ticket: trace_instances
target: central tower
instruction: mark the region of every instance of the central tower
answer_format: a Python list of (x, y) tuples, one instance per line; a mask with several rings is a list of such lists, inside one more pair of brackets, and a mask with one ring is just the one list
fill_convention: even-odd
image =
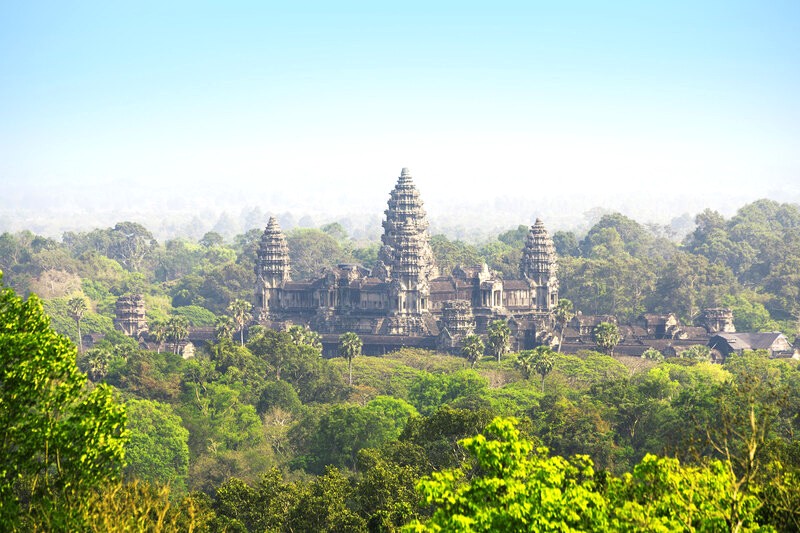
[(534, 290), (533, 307), (538, 312), (551, 313), (558, 303), (557, 261), (554, 244), (541, 220), (537, 218), (534, 225), (530, 229), (527, 238), (520, 265), (520, 272), (523, 277), (529, 280)]
[(417, 316), (429, 313), (430, 305), (430, 290), (429, 281), (437, 275), (435, 260), (429, 243), (427, 219), (419, 193), (413, 183), (411, 175), (407, 168), (403, 168), (396, 185), (391, 192), (383, 228), (382, 244), (374, 274), (390, 284), (391, 290), (389, 305), (390, 314)]

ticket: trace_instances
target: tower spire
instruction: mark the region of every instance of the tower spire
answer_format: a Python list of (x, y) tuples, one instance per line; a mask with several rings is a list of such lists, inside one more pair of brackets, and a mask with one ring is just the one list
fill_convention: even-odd
[(532, 281), (536, 286), (536, 292), (535, 307), (541, 311), (549, 311), (557, 305), (558, 295), (557, 260), (554, 244), (541, 220), (537, 218), (534, 224), (529, 230), (520, 264), (520, 271), (522, 276)]
[(396, 184), (390, 195), (383, 225), (384, 233), (381, 238), (383, 245), (379, 253), (379, 259), (385, 266), (397, 294), (392, 307), (394, 311), (402, 314), (409, 313), (418, 313), (428, 309), (429, 280), (436, 276), (437, 271), (433, 254), (428, 238), (428, 223), (420, 195), (413, 182), (409, 168), (403, 168)]
[(280, 306), (280, 296), (284, 283), (291, 280), (290, 270), (290, 262), (287, 241), (275, 217), (270, 217), (260, 241), (255, 268), (256, 280), (255, 295), (256, 307), (260, 309), (260, 314), (264, 315), (269, 314), (270, 310), (277, 310)]

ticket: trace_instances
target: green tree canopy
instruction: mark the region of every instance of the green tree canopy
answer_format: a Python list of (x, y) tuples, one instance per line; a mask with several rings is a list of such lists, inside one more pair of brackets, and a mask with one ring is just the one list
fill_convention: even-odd
[(614, 348), (619, 344), (621, 337), (618, 326), (615, 324), (607, 322), (600, 322), (594, 329), (592, 333), (594, 339), (598, 347), (604, 352), (612, 356)]
[(86, 488), (91, 488), (117, 475), (122, 467), (125, 438), (125, 412), (123, 407), (114, 401), (110, 387), (100, 384), (89, 392), (86, 376), (78, 370), (76, 363), (76, 348), (67, 338), (54, 332), (38, 298), (33, 294), (25, 301), (8, 288), (0, 288), (0, 417), (0, 502), (0, 522), (7, 525), (17, 523), (20, 501), (31, 502), (46, 499), (58, 499), (58, 494), (67, 495)]
[(462, 348), (462, 353), (470, 363), (472, 369), (477, 362), (483, 355), (485, 348), (483, 340), (477, 334), (470, 334), (464, 340), (464, 344)]
[(180, 417), (176, 415), (170, 405), (150, 400), (134, 400), (127, 401), (126, 406), (129, 419), (128, 426), (130, 433), (130, 439), (126, 445), (126, 474), (139, 479), (157, 484), (169, 484), (179, 493), (186, 489), (189, 462), (188, 431), (183, 427)]
[(497, 357), (499, 363), (501, 356), (508, 351), (511, 331), (507, 323), (503, 320), (496, 320), (489, 323), (487, 330), (489, 342), (489, 345), (493, 354)]

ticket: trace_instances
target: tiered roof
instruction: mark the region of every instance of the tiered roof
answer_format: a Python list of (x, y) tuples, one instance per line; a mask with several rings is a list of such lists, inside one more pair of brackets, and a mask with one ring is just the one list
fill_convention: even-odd
[(435, 276), (436, 268), (433, 253), (428, 241), (428, 222), (419, 193), (413, 183), (409, 169), (403, 168), (395, 188), (391, 192), (385, 219), (383, 223), (384, 233), (381, 239), (383, 246), (379, 254), (379, 259), (390, 268), (394, 279), (412, 278), (428, 280)]
[(543, 222), (537, 218), (534, 225), (530, 227), (520, 265), (520, 270), (522, 275), (535, 281), (540, 285), (547, 283), (552, 284), (556, 283), (557, 263), (555, 249), (553, 242), (544, 226)]
[(258, 257), (256, 265), (256, 275), (263, 277), (277, 277), (284, 281), (290, 281), (290, 264), (287, 241), (275, 217), (270, 217), (268, 224), (261, 238), (258, 253)]

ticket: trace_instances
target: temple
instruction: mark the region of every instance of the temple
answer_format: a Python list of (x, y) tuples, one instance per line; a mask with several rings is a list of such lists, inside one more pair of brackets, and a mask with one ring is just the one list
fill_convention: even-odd
[(531, 227), (523, 250), (519, 279), (503, 279), (485, 265), (457, 267), (450, 273), (439, 273), (429, 241), (427, 216), (409, 170), (404, 168), (390, 196), (383, 223), (382, 246), (376, 263), (371, 270), (359, 264), (343, 264), (323, 272), (319, 280), (293, 281), (286, 239), (275, 218), (271, 218), (261, 238), (255, 270), (256, 277), (254, 315), (259, 323), (277, 329), (301, 324), (321, 333), (326, 349), (334, 350), (339, 334), (352, 330), (362, 338), (365, 353), (378, 354), (404, 346), (411, 346), (458, 351), (467, 335), (485, 333), (490, 321), (504, 319), (512, 330), (512, 349), (525, 349), (550, 340), (552, 329), (552, 313), (559, 300), (556, 257), (552, 241), (540, 219)]

